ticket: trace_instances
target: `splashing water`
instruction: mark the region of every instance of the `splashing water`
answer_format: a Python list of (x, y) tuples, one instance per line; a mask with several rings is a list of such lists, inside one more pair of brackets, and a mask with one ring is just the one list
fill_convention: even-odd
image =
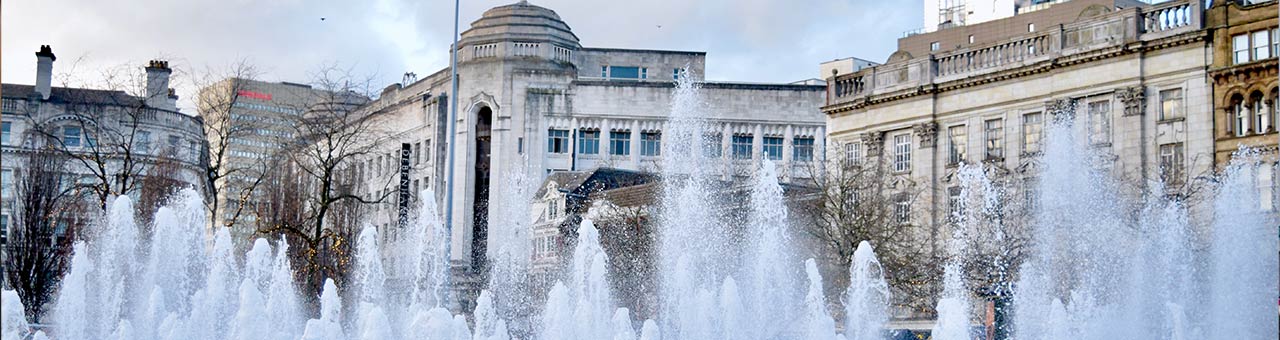
[[(699, 153), (705, 125), (697, 85), (680, 76), (663, 145), (661, 215), (655, 217), (659, 239), (658, 313), (653, 320), (637, 320), (630, 309), (617, 307), (610, 289), (607, 256), (593, 221), (582, 220), (566, 279), (552, 286), (536, 316), (509, 312), (527, 297), (518, 274), (528, 255), (525, 177), (518, 177), (511, 192), (497, 196), (490, 257), (505, 278), (479, 294), (472, 321), (448, 311), (446, 233), (433, 199), (424, 199), (415, 218), (386, 245), (376, 229), (365, 227), (357, 238), (354, 276), (345, 302), (334, 281), (327, 280), (319, 297), (298, 296), (285, 241), (256, 240), (246, 254), (234, 254), (228, 231), (215, 230), (208, 244), (201, 197), (187, 190), (157, 211), (152, 228), (138, 228), (129, 197), (115, 198), (90, 239), (77, 243), (50, 316), (53, 339), (393, 339), (508, 340), (518, 327), (535, 339), (821, 339), (876, 340), (888, 337), (890, 289), (870, 243), (859, 243), (849, 269), (850, 285), (841, 298), (845, 316), (840, 322), (832, 318), (816, 260), (799, 260), (792, 227), (774, 163), (759, 164), (743, 198), (715, 196), (724, 191), (723, 175), (706, 165), (717, 163)], [(1130, 199), (1080, 137), (1082, 128), (1059, 122), (1048, 129), (1045, 152), (1039, 161), (1038, 208), (1032, 213), (1030, 254), (1017, 273), (996, 273), (1013, 292), (1013, 335), (1018, 339), (1099, 339), (1122, 338), (1203, 339), (1274, 338), (1276, 334), (1277, 228), (1272, 216), (1258, 209), (1256, 156), (1243, 151), (1200, 201), (1167, 199), (1159, 183), (1148, 185), (1140, 200)], [(956, 259), (972, 252), (966, 245), (984, 231), (1005, 223), (989, 217), (1008, 201), (979, 167), (965, 167), (960, 178), (966, 199), (947, 250)], [(963, 261), (952, 260), (945, 267), (934, 338), (969, 339), (973, 328), (973, 289), (964, 280)], [(24, 320), (16, 292), (4, 291), (0, 319), (0, 339), (48, 339), (44, 330), (33, 333)], [(305, 315), (303, 302), (319, 300), (319, 315)], [(744, 207), (739, 221), (721, 215), (727, 207)], [(428, 190), (419, 197), (436, 197)]]

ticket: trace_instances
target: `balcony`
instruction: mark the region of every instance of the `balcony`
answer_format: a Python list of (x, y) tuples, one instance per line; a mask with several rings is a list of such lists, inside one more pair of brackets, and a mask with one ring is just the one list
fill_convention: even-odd
[(1020, 36), (1009, 40), (907, 59), (891, 60), (887, 63), (828, 79), (828, 111), (845, 109), (883, 98), (893, 98), (936, 87), (963, 86), (968, 83), (1002, 79), (1007, 76), (1015, 76), (1061, 64), (1086, 61), (1101, 51), (1121, 49), (1132, 43), (1153, 41), (1200, 30), (1202, 26), (1202, 0), (1169, 1), (1158, 5), (1125, 9), (1043, 31)]

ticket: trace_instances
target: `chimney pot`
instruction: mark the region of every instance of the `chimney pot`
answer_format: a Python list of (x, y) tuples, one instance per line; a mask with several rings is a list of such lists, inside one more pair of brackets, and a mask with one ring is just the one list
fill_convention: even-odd
[(151, 60), (145, 68), (146, 74), (146, 101), (147, 105), (155, 108), (170, 110), (176, 110), (176, 106), (170, 98), (172, 95), (169, 88), (171, 70), (168, 65), (168, 62), (163, 60)]

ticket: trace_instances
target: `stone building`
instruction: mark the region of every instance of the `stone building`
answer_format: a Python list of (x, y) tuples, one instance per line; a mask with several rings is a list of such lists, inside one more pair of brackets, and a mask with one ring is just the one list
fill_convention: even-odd
[[(1275, 163), (1277, 155), (1277, 144), (1280, 140), (1276, 126), (1280, 118), (1280, 111), (1277, 107), (1277, 55), (1280, 51), (1280, 35), (1277, 16), (1278, 8), (1276, 1), (1219, 1), (1207, 10), (1205, 18), (1211, 41), (1212, 57), (1208, 72), (1211, 78), (1215, 145), (1214, 161), (1220, 167), (1225, 166), (1241, 145), (1256, 148), (1269, 163)], [(1276, 209), (1274, 167), (1263, 166), (1258, 184), (1265, 209)]]
[[(1088, 133), (1090, 143), (1109, 161), (1116, 163), (1114, 175), (1139, 186), (1161, 177), (1176, 182), (1212, 171), (1214, 149), (1212, 104), (1205, 66), (1209, 64), (1201, 0), (1186, 0), (1132, 7), (1076, 0), (1023, 15), (1073, 19), (1021, 31), (989, 30), (1026, 21), (1022, 15), (900, 39), (900, 49), (884, 64), (828, 79), (829, 101), (823, 110), (828, 116), (829, 140), (848, 159), (861, 162), (885, 162), (899, 178), (922, 184), (925, 196), (897, 211), (913, 224), (936, 228), (948, 213), (949, 202), (959, 197), (954, 175), (962, 162), (980, 163), (1028, 191), (1037, 180), (1037, 159), (1041, 153), (1046, 124), (1059, 115), (1070, 115)], [(971, 44), (946, 44), (937, 49), (918, 49), (911, 41), (938, 41), (980, 33), (989, 34)], [(938, 229), (931, 229), (938, 248)]]
[[(489, 202), (492, 192), (509, 186), (510, 175), (522, 168), (538, 176), (557, 171), (585, 171), (600, 167), (645, 171), (659, 170), (675, 79), (686, 76), (699, 83), (704, 115), (709, 125), (707, 151), (719, 157), (717, 162), (706, 165), (720, 170), (725, 179), (746, 176), (758, 161), (767, 157), (777, 161), (785, 178), (802, 177), (810, 162), (821, 156), (826, 132), (820, 107), (825, 87), (820, 85), (704, 82), (705, 52), (646, 50), (584, 47), (570, 28), (554, 11), (522, 2), (489, 9), (462, 34), (459, 42), (456, 144), (450, 145), (447, 120), (450, 91), (450, 69), (444, 69), (417, 80), (411, 74), (404, 83), (388, 86), (375, 101), (365, 107), (388, 131), (376, 142), (380, 151), (356, 167), (368, 170), (363, 175), (371, 185), (361, 193), (373, 196), (386, 189), (386, 177), (409, 179), (408, 193), (430, 187), (445, 208), (446, 185), (453, 187), (451, 256), (455, 269), (476, 273), (485, 264), (489, 216), (499, 213)], [(387, 203), (370, 222), (383, 228), (395, 225), (396, 203)], [(455, 152), (454, 182), (446, 184), (448, 151)], [(528, 215), (526, 207), (519, 207), (519, 214)], [(404, 158), (410, 166), (400, 167)]]
[[(52, 68), (56, 57), (49, 46), (44, 45), (36, 53), (38, 66), (35, 85), (3, 84), (0, 93), (3, 97), (1, 132), (3, 202), (0, 220), (0, 235), (12, 221), (15, 170), (20, 170), (28, 155), (39, 148), (53, 148), (82, 159), (68, 161), (65, 171), (82, 184), (92, 184), (103, 176), (112, 178), (111, 192), (131, 196), (138, 202), (141, 187), (130, 183), (138, 183), (163, 159), (177, 163), (175, 174), (169, 174), (181, 184), (202, 191), (204, 187), (202, 179), (205, 146), (201, 119), (178, 111), (176, 104), (178, 98), (169, 85), (171, 70), (165, 61), (152, 60), (145, 68), (145, 89), (139, 89), (138, 94), (131, 94), (122, 89), (96, 89), (57, 87), (52, 85)], [(131, 176), (133, 182), (121, 178)]]

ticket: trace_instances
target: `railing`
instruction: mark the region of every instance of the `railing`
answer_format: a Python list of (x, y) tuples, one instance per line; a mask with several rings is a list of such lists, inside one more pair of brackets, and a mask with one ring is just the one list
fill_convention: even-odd
[(1183, 0), (1117, 11), (1034, 33), (1008, 41), (924, 56), (917, 56), (913, 59), (869, 67), (853, 73), (841, 75), (828, 80), (830, 104), (838, 104), (853, 101), (860, 97), (912, 88), (936, 82), (947, 82), (1012, 69), (1105, 48), (1120, 46), (1129, 42), (1164, 38), (1172, 35), (1199, 30), (1203, 24), (1200, 12), (1202, 0)]
[(1195, 23), (1193, 19), (1193, 11), (1198, 11), (1200, 8), (1194, 8), (1195, 3), (1187, 2), (1171, 2), (1155, 6), (1144, 11), (1143, 16), (1143, 28), (1145, 32), (1160, 32), (1193, 25)]
[(1012, 63), (1018, 63), (1030, 59), (1048, 54), (1051, 49), (1050, 36), (1046, 34), (1015, 41), (969, 51), (963, 51), (938, 57), (937, 62), (937, 75), (945, 76), (1003, 66)]

